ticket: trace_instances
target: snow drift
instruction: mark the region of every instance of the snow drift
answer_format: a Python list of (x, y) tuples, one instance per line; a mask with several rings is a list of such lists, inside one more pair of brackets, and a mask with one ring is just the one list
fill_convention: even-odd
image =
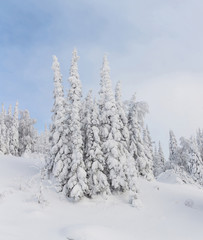
[(110, 196), (106, 201), (100, 196), (96, 197), (91, 200), (85, 198), (77, 203), (69, 202), (63, 195), (57, 194), (51, 182), (47, 181), (41, 181), (40, 169), (43, 164), (42, 160), (36, 159), (20, 158), (8, 156), (0, 156), (0, 239), (11, 240), (34, 240), (38, 239), (61, 240), (104, 240), (118, 240), (122, 239), (129, 240), (172, 240), (190, 240), (192, 239), (201, 240), (203, 233), (202, 225), (203, 219), (203, 190), (194, 185), (188, 184), (180, 184), (179, 179), (175, 176), (173, 172), (169, 171), (159, 176), (159, 181), (148, 182), (139, 178), (140, 199), (143, 208), (134, 208), (128, 204), (126, 195)]

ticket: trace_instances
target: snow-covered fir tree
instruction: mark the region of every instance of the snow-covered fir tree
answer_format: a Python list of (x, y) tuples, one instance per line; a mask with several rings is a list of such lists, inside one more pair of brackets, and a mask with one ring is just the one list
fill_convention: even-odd
[(129, 133), (128, 124), (128, 119), (124, 110), (124, 108), (122, 100), (121, 88), (121, 84), (119, 81), (116, 86), (115, 93), (115, 95), (116, 105), (119, 117), (120, 126), (121, 140), (126, 149), (128, 149), (129, 141), (129, 137), (130, 137)]
[(13, 118), (12, 113), (12, 107), (10, 104), (7, 112), (6, 114), (5, 112), (5, 117), (3, 118), (5, 118), (6, 134), (5, 142), (6, 148), (6, 154), (10, 154), (10, 142), (12, 133), (11, 132), (12, 122)]
[(41, 154), (39, 155), (43, 155), (45, 157), (46, 161), (49, 156), (50, 145), (49, 141), (50, 133), (48, 130), (46, 125), (45, 124), (45, 128), (44, 132), (38, 133), (37, 132), (37, 137), (35, 147), (35, 152)]
[(165, 160), (161, 145), (160, 141), (159, 143), (158, 152), (155, 147), (154, 158), (154, 176), (156, 177), (163, 172), (164, 172), (165, 168)]
[(126, 176), (128, 185), (128, 189), (130, 189), (132, 193), (132, 197), (136, 197), (137, 186), (136, 188), (137, 176), (137, 170), (135, 164), (135, 162), (130, 152), (129, 151), (129, 144), (130, 136), (128, 126), (128, 120), (124, 107), (122, 100), (121, 85), (119, 81), (116, 86), (115, 95), (116, 105), (119, 117), (120, 126), (119, 130), (121, 135), (120, 144), (120, 149), (123, 156), (124, 161), (123, 162), (124, 171)]
[(145, 154), (145, 150), (142, 135), (143, 120), (145, 113), (144, 108), (142, 108), (142, 104), (144, 107), (144, 104), (136, 102), (136, 95), (134, 94), (131, 100), (129, 108), (128, 123), (130, 135), (129, 150), (135, 161), (139, 174), (140, 175), (148, 179), (151, 179), (151, 174), (152, 176), (151, 170), (152, 166), (148, 162), (147, 156)]
[(147, 158), (147, 162), (148, 168), (145, 170), (148, 170), (147, 176), (148, 180), (149, 180), (153, 179), (154, 175), (153, 173), (154, 171), (153, 154), (153, 149), (152, 142), (149, 130), (147, 126), (146, 127), (145, 129), (144, 127), (143, 134), (143, 139), (144, 149), (145, 157)]
[(101, 143), (99, 133), (99, 119), (98, 106), (96, 100), (93, 102), (92, 96), (92, 92), (90, 91), (86, 99), (85, 103), (86, 112), (84, 120), (85, 124), (84, 123), (85, 129), (85, 136), (84, 159), (86, 167), (88, 184), (90, 192), (90, 196), (97, 194), (103, 194), (104, 196), (109, 194), (110, 192), (110, 188), (107, 177), (105, 174), (104, 170), (105, 162), (104, 164), (104, 159), (101, 148)]
[(90, 139), (91, 142), (91, 135), (90, 137), (89, 133), (91, 125), (91, 116), (93, 105), (92, 94), (92, 90), (90, 90), (87, 95), (87, 96), (83, 102), (82, 114), (81, 117), (82, 125), (81, 130), (82, 128), (83, 147), (83, 156), (86, 167), (87, 167), (86, 159), (87, 159), (86, 155), (88, 154), (88, 148), (87, 146)]
[(34, 147), (34, 152), (40, 154), (42, 153), (42, 147), (43, 149), (42, 144), (42, 134), (41, 134), (37, 132), (36, 133), (36, 141)]
[(13, 116), (11, 125), (10, 130), (10, 143), (9, 150), (10, 148), (10, 153), (15, 156), (18, 156), (19, 142), (19, 117), (18, 102), (16, 102), (16, 103)]
[(180, 157), (182, 160), (182, 166), (184, 167), (185, 171), (189, 173), (193, 179), (201, 184), (203, 184), (203, 167), (202, 165), (200, 153), (197, 144), (196, 139), (193, 137), (189, 138), (191, 139), (186, 139), (182, 137), (180, 139), (180, 146), (181, 144), (180, 153)]
[(42, 155), (43, 153), (46, 157), (48, 153), (49, 153), (50, 145), (49, 139), (50, 137), (50, 133), (49, 129), (48, 129), (46, 124), (45, 123), (45, 128), (43, 133), (42, 134), (42, 147), (43, 145), (42, 151)]
[(34, 150), (36, 139), (36, 132), (34, 128), (34, 124), (36, 123), (36, 120), (30, 118), (30, 115), (28, 110), (23, 110), (25, 111), (21, 111), (20, 115), (19, 126), (19, 155), (21, 156), (25, 154), (29, 154), (33, 152), (34, 152)]
[(63, 187), (66, 182), (67, 174), (67, 167), (65, 163), (67, 154), (67, 145), (66, 140), (64, 136), (66, 118), (65, 113), (65, 105), (64, 92), (62, 82), (62, 76), (60, 70), (60, 66), (57, 57), (53, 55), (53, 61), (52, 68), (54, 72), (54, 89), (53, 93), (54, 101), (52, 109), (52, 122), (50, 132), (50, 151), (47, 157), (47, 161), (46, 168), (49, 174), (52, 172), (54, 176), (58, 178), (58, 191), (62, 191)]
[(110, 75), (110, 70), (106, 56), (104, 56), (102, 69), (101, 70), (101, 79), (100, 84), (101, 88), (99, 94), (99, 101), (100, 129), (100, 133), (102, 144), (102, 150), (106, 165), (105, 168), (105, 172), (108, 178), (110, 184), (111, 190), (116, 191), (125, 191), (128, 187), (128, 185), (124, 167), (126, 164), (126, 157), (122, 151), (122, 147), (121, 138), (122, 138), (120, 128), (121, 130), (121, 124), (115, 100), (112, 89)]
[(159, 163), (159, 157), (157, 149), (157, 145), (156, 147), (155, 145), (153, 153), (153, 158), (154, 172), (154, 174), (155, 178), (158, 174), (159, 176), (159, 174), (156, 170), (157, 163)]
[(72, 55), (72, 59), (69, 78), (70, 88), (68, 94), (68, 135), (67, 133), (68, 139), (68, 146), (69, 152), (68, 152), (70, 164), (67, 182), (64, 187), (64, 191), (67, 196), (75, 200), (81, 199), (84, 195), (88, 195), (89, 190), (87, 183), (87, 175), (85, 169), (85, 165), (83, 159), (83, 147), (82, 134), (81, 127), (82, 129), (81, 116), (81, 96), (82, 98), (81, 83), (79, 78), (78, 67), (77, 63), (78, 59), (77, 51), (75, 48)]
[(5, 117), (5, 113), (4, 106), (2, 103), (2, 111), (0, 117), (0, 150), (1, 154), (7, 154), (7, 147), (6, 143), (7, 141), (6, 137), (7, 138), (6, 130)]
[(172, 130), (170, 130), (169, 133), (169, 158), (170, 164), (175, 165), (180, 165), (180, 161), (179, 152), (178, 144), (175, 136)]
[(196, 139), (197, 143), (201, 158), (203, 164), (203, 130), (199, 129), (198, 128), (196, 135)]
[(158, 152), (160, 156), (160, 159), (164, 170), (165, 160), (164, 154), (162, 148), (161, 143), (159, 140), (159, 145)]

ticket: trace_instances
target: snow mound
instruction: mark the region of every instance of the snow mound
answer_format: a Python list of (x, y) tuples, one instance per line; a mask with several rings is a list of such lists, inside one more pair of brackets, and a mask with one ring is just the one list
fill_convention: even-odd
[(124, 240), (122, 239), (130, 240), (134, 240), (134, 238), (133, 238), (126, 233), (118, 231), (118, 229), (113, 229), (109, 227), (104, 226), (92, 225), (86, 225), (88, 226), (80, 225), (76, 225), (74, 226), (70, 226), (66, 231), (66, 239), (69, 240), (102, 240), (106, 239), (113, 240)]
[(157, 181), (165, 183), (176, 184), (193, 184), (191, 185), (201, 186), (181, 167), (175, 166), (177, 167), (173, 169), (169, 169), (162, 173), (157, 177)]
[(177, 174), (174, 170), (166, 170), (166, 171), (160, 174), (157, 178), (158, 181), (160, 182), (174, 184), (182, 184), (183, 182), (182, 180)]
[(192, 199), (188, 199), (186, 200), (185, 201), (185, 206), (192, 208), (194, 207), (194, 201)]

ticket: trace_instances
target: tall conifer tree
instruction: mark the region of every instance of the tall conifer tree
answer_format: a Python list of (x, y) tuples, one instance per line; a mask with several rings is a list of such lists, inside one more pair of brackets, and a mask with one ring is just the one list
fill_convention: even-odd
[(19, 142), (19, 117), (18, 102), (16, 102), (16, 103), (13, 116), (12, 121), (11, 129), (10, 144), (10, 153), (15, 156), (18, 156)]
[(49, 154), (47, 158), (47, 165), (46, 167), (49, 175), (52, 172), (55, 177), (57, 177), (58, 181), (58, 191), (62, 191), (65, 183), (67, 173), (66, 170), (66, 166), (64, 162), (66, 157), (66, 151), (67, 153), (65, 142), (64, 132), (65, 128), (65, 107), (64, 92), (62, 82), (62, 76), (60, 70), (60, 66), (58, 60), (56, 56), (53, 56), (53, 61), (52, 68), (54, 72), (54, 90), (53, 92), (54, 102), (52, 110), (53, 115), (52, 116), (52, 122), (50, 132), (50, 150)]
[(101, 88), (99, 93), (100, 97), (99, 101), (100, 113), (100, 133), (102, 144), (102, 149), (106, 164), (106, 172), (112, 190), (119, 191), (125, 191), (128, 187), (127, 180), (124, 168), (126, 162), (126, 158), (121, 150), (121, 138), (122, 138), (120, 130), (121, 128), (121, 123), (119, 117), (118, 111), (112, 89), (110, 75), (110, 70), (107, 58), (105, 55), (104, 57), (103, 63), (101, 71), (101, 80), (100, 82)]
[(68, 94), (68, 126), (69, 128), (68, 133), (68, 137), (69, 143), (68, 141), (70, 168), (68, 178), (64, 191), (67, 196), (76, 200), (80, 199), (89, 192), (87, 182), (87, 177), (85, 169), (85, 165), (83, 159), (83, 143), (82, 134), (81, 127), (82, 129), (81, 116), (81, 99), (82, 95), (81, 84), (79, 77), (78, 69), (78, 65), (77, 63), (79, 58), (77, 54), (77, 50), (75, 48), (72, 55), (72, 59), (69, 78), (70, 88)]

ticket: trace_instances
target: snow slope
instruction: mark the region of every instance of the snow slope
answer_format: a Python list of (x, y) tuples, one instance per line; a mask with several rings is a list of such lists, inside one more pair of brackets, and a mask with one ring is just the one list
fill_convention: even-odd
[[(202, 226), (203, 218), (203, 190), (191, 185), (185, 185), (175, 181), (173, 175), (171, 180), (169, 176), (162, 176), (159, 181), (147, 182), (139, 179), (140, 197), (142, 201), (143, 207), (139, 208), (134, 208), (129, 205), (127, 201), (127, 196), (112, 196), (106, 201), (100, 197), (91, 200), (85, 199), (78, 203), (74, 203), (70, 202), (61, 195), (56, 193), (50, 182), (44, 180), (43, 185), (42, 195), (39, 194), (40, 190), (40, 177), (39, 170), (42, 162), (37, 159), (18, 158), (9, 156), (0, 156), (0, 239), (5, 240), (60, 240), (64, 239), (83, 240), (151, 240), (203, 240), (203, 230)], [(38, 202), (40, 196), (41, 203)]]

